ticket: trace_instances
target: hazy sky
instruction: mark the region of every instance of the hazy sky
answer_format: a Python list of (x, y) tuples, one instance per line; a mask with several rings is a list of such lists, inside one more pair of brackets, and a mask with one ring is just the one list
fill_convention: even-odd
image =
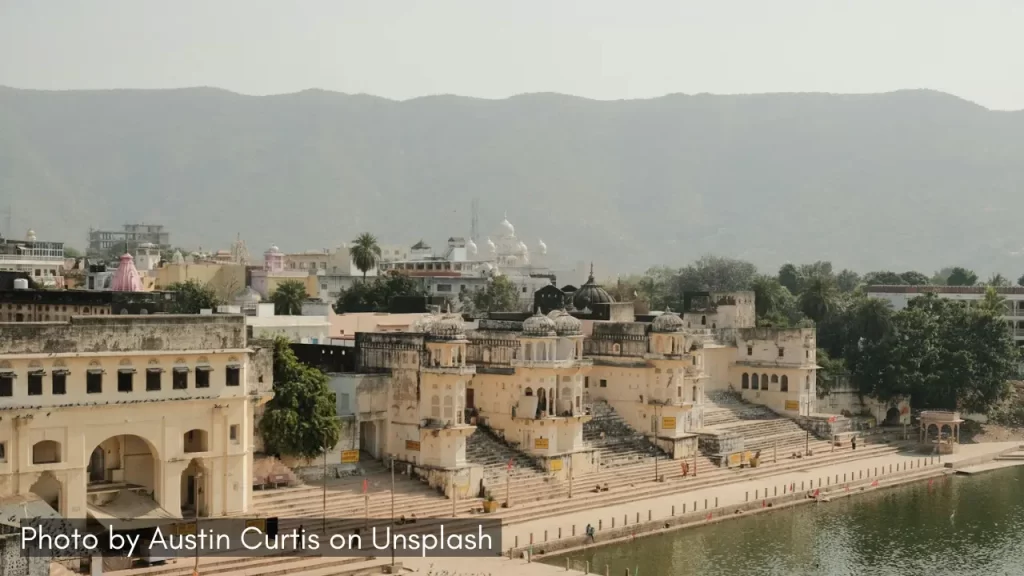
[(45, 89), (162, 88), (206, 85), (249, 94), (285, 93), (314, 88), (403, 99), (442, 92), (496, 99), (523, 92), (552, 91), (600, 99), (645, 98), (676, 92), (740, 93), (809, 91), (876, 92), (907, 88), (930, 88), (948, 92), (994, 109), (1024, 109), (1024, 0), (513, 0), (354, 1), (338, 0), (0, 0), (0, 85)]

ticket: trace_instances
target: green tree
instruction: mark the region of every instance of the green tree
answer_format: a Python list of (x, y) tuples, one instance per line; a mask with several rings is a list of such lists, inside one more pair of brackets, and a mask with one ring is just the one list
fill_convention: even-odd
[(983, 310), (991, 313), (997, 316), (1005, 316), (1009, 311), (1007, 305), (1006, 299), (998, 293), (994, 286), (990, 284), (986, 288), (985, 293), (982, 300), (978, 303), (978, 307)]
[(349, 312), (388, 311), (392, 299), (399, 296), (424, 297), (428, 295), (420, 280), (392, 271), (384, 275), (376, 277), (372, 282), (356, 282), (349, 288), (342, 291), (335, 305), (335, 311), (339, 313)]
[(477, 290), (472, 293), (472, 301), (475, 309), (479, 312), (500, 312), (517, 311), (521, 309), (519, 302), (519, 292), (514, 284), (506, 276), (498, 276), (490, 280), (484, 289)]
[(858, 273), (852, 270), (845, 269), (836, 275), (837, 286), (841, 292), (846, 293), (854, 291), (861, 284), (861, 279)]
[(931, 285), (947, 285), (947, 282), (953, 270), (953, 267), (944, 267), (935, 273), (930, 280)]
[(864, 284), (868, 286), (882, 286), (903, 285), (907, 284), (902, 275), (891, 271), (875, 271), (865, 274), (864, 279)]
[(790, 263), (788, 263), (779, 268), (778, 277), (780, 284), (790, 291), (790, 293), (796, 295), (800, 293), (802, 288), (802, 279), (796, 266)]
[(990, 287), (1010, 287), (1010, 280), (999, 273), (994, 273), (988, 280), (985, 284)]
[(818, 261), (811, 264), (803, 264), (799, 266), (798, 270), (800, 278), (805, 282), (812, 278), (821, 277), (830, 278), (834, 279), (834, 275), (831, 262), (827, 261)]
[(376, 266), (380, 259), (382, 253), (375, 236), (369, 233), (362, 233), (354, 240), (349, 252), (355, 266), (362, 272), (364, 282), (368, 271)]
[(308, 296), (305, 285), (302, 281), (296, 280), (285, 280), (279, 284), (271, 294), (270, 299), (274, 305), (276, 315), (301, 315), (303, 302), (307, 300)]
[(820, 276), (808, 280), (804, 289), (799, 297), (799, 306), (804, 315), (818, 324), (835, 311), (838, 299), (838, 291), (832, 278)]
[(325, 449), (333, 448), (339, 442), (340, 428), (336, 411), (335, 394), (329, 387), (326, 375), (318, 369), (307, 366), (299, 362), (286, 339), (278, 337), (274, 343), (273, 389), (274, 396), (267, 405), (259, 424), (259, 430), (268, 453), (311, 459), (323, 454)]
[(203, 284), (193, 279), (185, 282), (171, 283), (165, 290), (177, 293), (174, 301), (171, 306), (171, 313), (178, 314), (199, 314), (202, 309), (214, 309), (223, 303), (211, 286)]
[(753, 264), (745, 261), (711, 255), (705, 255), (692, 264), (680, 270), (675, 280), (674, 291), (681, 299), (681, 293), (689, 291), (712, 291), (723, 292), (745, 290), (749, 289), (751, 282), (758, 271)]
[(83, 257), (84, 253), (74, 248), (69, 246), (64, 246), (64, 257), (70, 259), (78, 259)]
[(818, 349), (816, 352), (816, 362), (819, 368), (816, 372), (816, 393), (819, 398), (822, 398), (830, 393), (839, 378), (845, 375), (846, 372), (845, 361), (841, 358), (832, 359), (825, 349)]
[(975, 286), (978, 282), (978, 275), (971, 270), (960, 267), (954, 267), (946, 281), (946, 285), (953, 286)]
[(1022, 275), (1017, 281), (1018, 286), (1024, 286), (1024, 275)]
[(922, 273), (914, 271), (908, 271), (900, 274), (900, 276), (904, 284), (911, 285), (927, 285), (930, 283), (930, 279)]

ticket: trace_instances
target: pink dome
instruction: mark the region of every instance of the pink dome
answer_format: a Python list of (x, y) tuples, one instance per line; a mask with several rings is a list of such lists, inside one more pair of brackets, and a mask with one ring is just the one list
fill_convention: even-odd
[(111, 290), (116, 291), (128, 291), (130, 292), (143, 291), (143, 287), (141, 277), (134, 264), (132, 254), (126, 253), (120, 257), (120, 262), (118, 267), (112, 278)]

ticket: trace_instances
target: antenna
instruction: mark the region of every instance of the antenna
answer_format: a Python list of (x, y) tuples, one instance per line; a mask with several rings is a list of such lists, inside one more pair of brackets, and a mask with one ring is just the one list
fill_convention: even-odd
[(471, 231), (470, 236), (474, 243), (477, 243), (479, 239), (479, 224), (478, 220), (479, 202), (479, 198), (473, 198), (471, 201)]

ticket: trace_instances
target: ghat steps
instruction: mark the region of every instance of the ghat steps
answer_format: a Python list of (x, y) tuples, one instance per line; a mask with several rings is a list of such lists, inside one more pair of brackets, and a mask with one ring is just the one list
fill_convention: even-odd
[(781, 416), (766, 407), (745, 402), (732, 393), (725, 391), (710, 391), (704, 394), (704, 427), (701, 432), (712, 433), (725, 431), (738, 433), (744, 438), (744, 450), (768, 452), (776, 449), (780, 455), (795, 452), (802, 453), (808, 440), (807, 432), (790, 419)]
[(621, 466), (652, 461), (656, 455), (660, 458), (666, 458), (666, 454), (646, 439), (644, 435), (633, 428), (605, 401), (594, 401), (591, 405), (591, 420), (583, 424), (583, 437), (585, 444), (598, 449), (601, 468), (615, 468)]

